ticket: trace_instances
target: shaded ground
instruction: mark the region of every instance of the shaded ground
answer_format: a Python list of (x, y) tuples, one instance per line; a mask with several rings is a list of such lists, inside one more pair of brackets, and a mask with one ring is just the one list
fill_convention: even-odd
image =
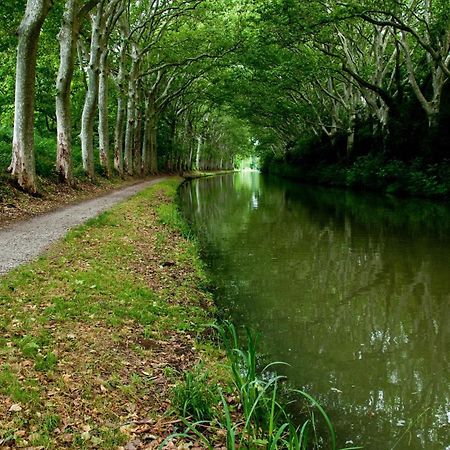
[[(23, 265), (0, 278), (0, 448), (60, 449), (123, 448), (128, 450), (157, 448), (167, 434), (181, 428), (179, 422), (170, 416), (172, 387), (182, 378), (182, 374), (201, 361), (205, 368), (211, 367), (212, 383), (225, 379), (218, 363), (222, 356), (215, 346), (201, 339), (213, 310), (210, 295), (200, 288), (205, 283), (197, 248), (180, 233), (180, 219), (174, 201), (179, 180), (172, 179), (156, 185), (70, 232), (64, 240), (53, 245), (46, 255), (31, 263)], [(170, 442), (165, 448), (185, 448), (181, 442)]]
[(86, 179), (84, 180), (77, 179), (74, 185), (70, 186), (62, 184), (55, 180), (39, 177), (39, 195), (35, 196), (29, 195), (22, 191), (11, 181), (10, 177), (0, 173), (0, 229), (7, 227), (11, 223), (31, 218), (37, 215), (57, 209), (67, 205), (97, 197), (114, 190), (130, 186), (141, 182), (133, 178), (125, 180), (118, 178), (107, 179), (100, 177), (92, 181)]
[(119, 202), (148, 187), (165, 179), (165, 177), (160, 177), (152, 180), (139, 183), (113, 192), (109, 194), (53, 211), (22, 222), (16, 222), (5, 228), (0, 230), (0, 275), (25, 262), (33, 259), (39, 255), (48, 245), (64, 236), (70, 228), (82, 223)]

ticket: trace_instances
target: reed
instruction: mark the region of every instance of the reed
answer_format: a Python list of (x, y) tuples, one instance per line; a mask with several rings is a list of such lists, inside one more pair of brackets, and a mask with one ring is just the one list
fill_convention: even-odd
[[(231, 393), (238, 398), (238, 408), (235, 402), (228, 402), (226, 393), (219, 386), (220, 407), (210, 408), (214, 416), (210, 421), (189, 422), (188, 418), (183, 418), (186, 428), (184, 432), (172, 434), (161, 444), (160, 449), (171, 439), (193, 437), (203, 443), (208, 448), (215, 448), (210, 438), (218, 428), (226, 431), (226, 446), (228, 450), (244, 449), (291, 450), (306, 450), (323, 448), (337, 450), (336, 435), (331, 420), (323, 408), (315, 398), (306, 392), (288, 387), (284, 382), (284, 377), (277, 374), (275, 368), (286, 363), (274, 361), (258, 371), (257, 344), (257, 336), (247, 329), (245, 347), (241, 346), (239, 335), (234, 325), (228, 320), (219, 325), (214, 325), (224, 346), (231, 370), (232, 381)], [(290, 402), (283, 399), (292, 398), (306, 403), (308, 412), (303, 414), (301, 418), (293, 417), (289, 410)], [(352, 447), (340, 450), (355, 450), (363, 447)], [(199, 428), (209, 430), (200, 432)], [(320, 430), (326, 430), (326, 435)]]

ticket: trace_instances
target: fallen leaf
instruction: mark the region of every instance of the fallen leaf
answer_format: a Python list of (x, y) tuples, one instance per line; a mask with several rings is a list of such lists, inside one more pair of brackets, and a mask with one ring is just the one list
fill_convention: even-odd
[(91, 436), (89, 432), (90, 431), (86, 431), (82, 433), (81, 434), (81, 438), (85, 441), (89, 440)]
[(18, 412), (22, 410), (22, 407), (18, 404), (13, 404), (9, 409), (10, 412)]

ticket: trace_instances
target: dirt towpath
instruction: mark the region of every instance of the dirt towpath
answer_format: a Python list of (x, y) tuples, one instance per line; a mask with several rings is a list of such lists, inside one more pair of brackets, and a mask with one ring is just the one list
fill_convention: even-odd
[(97, 198), (72, 205), (35, 217), (29, 220), (14, 223), (4, 229), (0, 229), (0, 275), (4, 274), (16, 267), (37, 257), (52, 243), (65, 235), (70, 228), (80, 224), (104, 211), (148, 187), (166, 179), (168, 177), (160, 177), (148, 181), (142, 182)]

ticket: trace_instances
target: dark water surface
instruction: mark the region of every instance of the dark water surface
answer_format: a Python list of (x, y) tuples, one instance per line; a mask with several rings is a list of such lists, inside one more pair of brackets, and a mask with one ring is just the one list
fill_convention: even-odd
[(181, 186), (181, 205), (204, 247), (206, 260), (218, 289), (216, 297), (220, 307), (228, 310), (237, 323), (250, 325), (261, 332), (261, 347), (270, 359), (286, 361), (292, 366), (284, 371), (292, 384), (305, 389), (320, 400), (335, 424), (341, 444), (351, 441), (369, 450), (450, 449), (450, 398), (449, 387), (450, 325), (450, 209), (441, 204), (417, 200), (404, 200), (376, 195), (350, 193), (345, 191), (304, 186), (276, 178), (268, 178), (256, 173), (245, 172), (196, 180)]

